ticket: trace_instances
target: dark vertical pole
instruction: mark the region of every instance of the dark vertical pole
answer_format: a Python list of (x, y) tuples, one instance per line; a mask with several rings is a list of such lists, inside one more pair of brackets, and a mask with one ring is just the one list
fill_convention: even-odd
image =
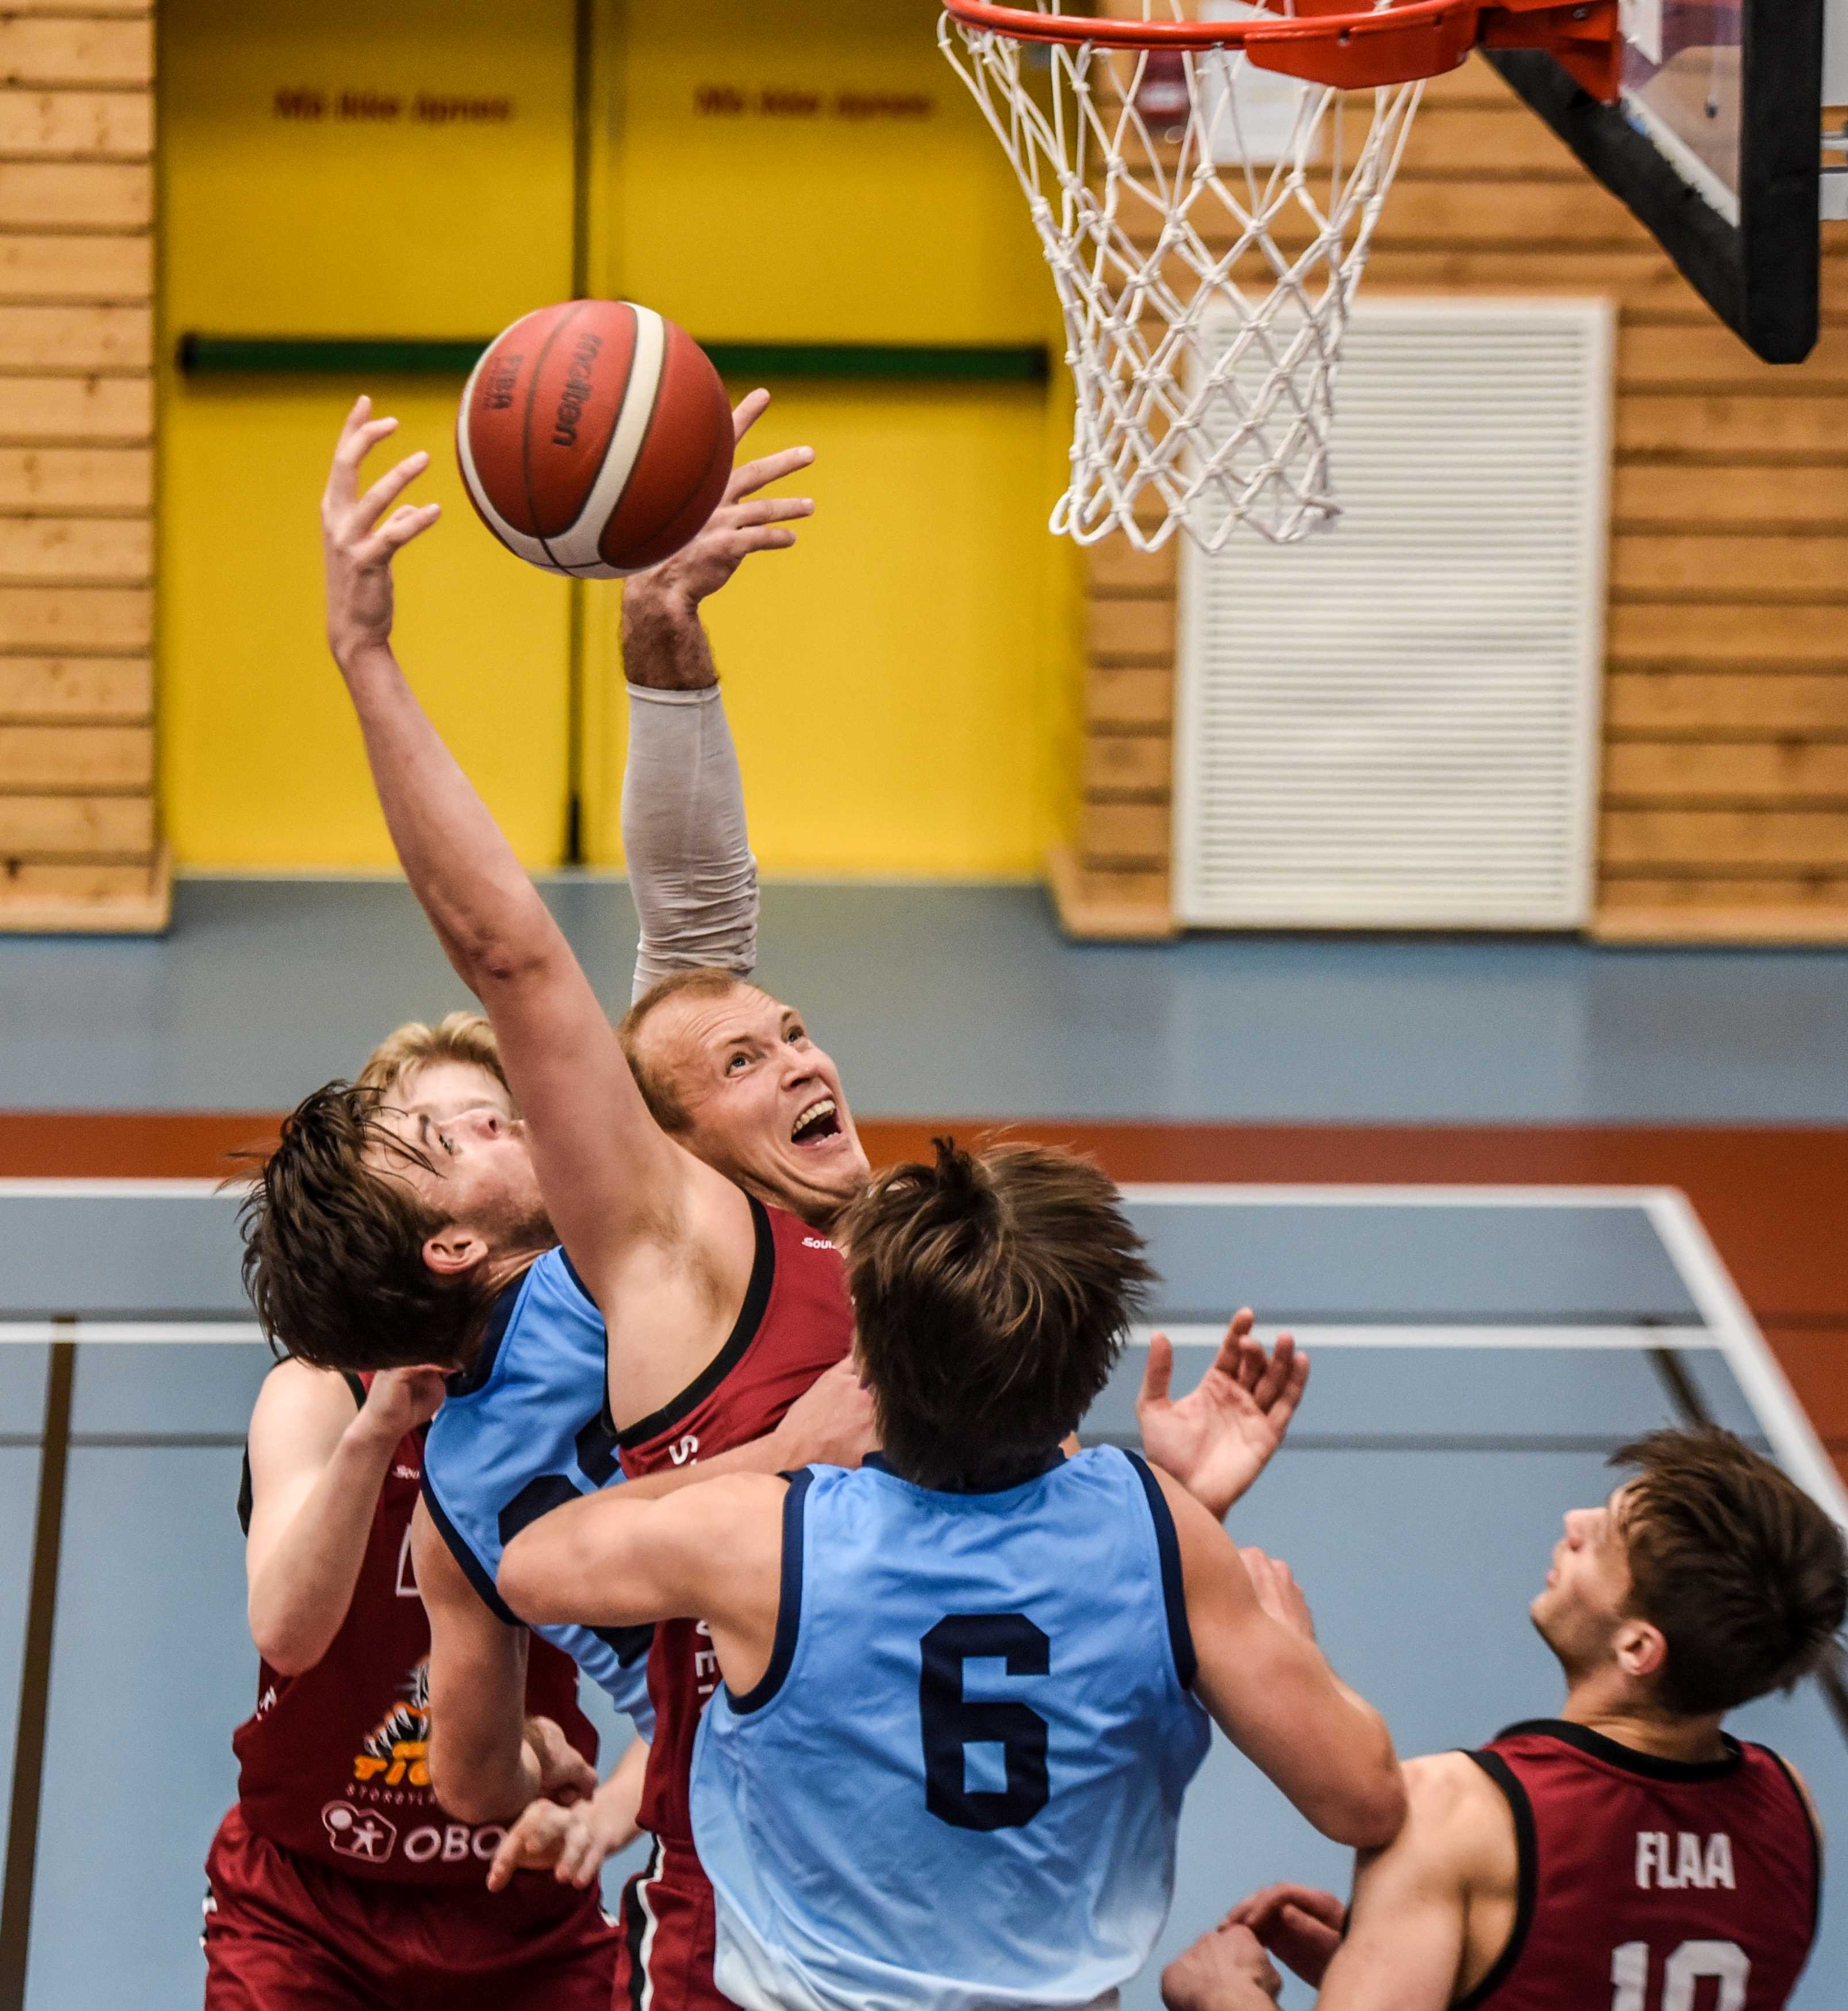
[(32, 1561), (23, 1655), (4, 1882), (0, 1889), (0, 2011), (23, 2011), (38, 1831), (63, 1509), (68, 1461), (75, 1344), (68, 1340), (53, 1343), (50, 1350)]
[[(591, 187), (595, 133), (594, 105), (595, 16), (598, 0), (575, 0), (573, 66), (573, 225), (571, 292), (573, 297), (583, 298), (589, 290)], [(567, 774), (564, 863), (581, 865), (585, 856), (583, 815), (585, 749), (586, 584), (574, 578), (568, 583), (567, 765)]]

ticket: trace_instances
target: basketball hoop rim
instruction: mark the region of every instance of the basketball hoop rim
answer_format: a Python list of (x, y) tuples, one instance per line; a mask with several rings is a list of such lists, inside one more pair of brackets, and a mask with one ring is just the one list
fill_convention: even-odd
[(1354, 38), (1398, 31), (1473, 10), (1478, 0), (1406, 0), (1406, 4), (1363, 12), (1330, 11), (1286, 16), (1274, 0), (1253, 0), (1270, 12), (1271, 17), (1212, 22), (1141, 20), (1049, 12), (997, 4), (992, 0), (944, 0), (946, 12), (964, 26), (1029, 42), (1148, 51), (1187, 51), (1316, 41), (1349, 42)]

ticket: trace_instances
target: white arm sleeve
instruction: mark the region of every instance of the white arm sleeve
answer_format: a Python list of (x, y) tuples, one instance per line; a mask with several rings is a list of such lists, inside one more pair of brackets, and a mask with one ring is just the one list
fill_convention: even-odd
[(691, 968), (723, 968), (747, 976), (755, 967), (759, 899), (756, 864), (749, 847), (741, 776), (719, 687), (688, 691), (656, 690), (629, 684), (629, 745), (622, 799), (622, 824), (631, 890), (641, 925), (633, 997), (672, 972)]

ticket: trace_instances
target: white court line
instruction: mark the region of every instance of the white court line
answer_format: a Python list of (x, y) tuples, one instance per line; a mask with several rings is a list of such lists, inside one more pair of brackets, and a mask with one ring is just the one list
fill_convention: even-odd
[(1360, 1207), (1387, 1205), (1458, 1208), (1469, 1206), (1647, 1209), (1652, 1198), (1679, 1191), (1640, 1187), (1576, 1187), (1567, 1185), (1388, 1184), (1179, 1183), (1122, 1183), (1120, 1191), (1127, 1200), (1153, 1205)]
[(261, 1343), (264, 1336), (254, 1321), (115, 1321), (75, 1318), (31, 1322), (0, 1322), (0, 1344), (73, 1342), (83, 1344), (138, 1344)]
[(1647, 1207), (1659, 1237), (1711, 1331), (1718, 1337), (1732, 1372), (1783, 1468), (1845, 1529), (1848, 1529), (1848, 1491), (1687, 1197), (1678, 1190), (1664, 1189), (1651, 1194)]
[(234, 1201), (242, 1198), (236, 1185), (225, 1189), (219, 1180), (202, 1178), (30, 1178), (0, 1177), (0, 1200), (75, 1198), (185, 1199), (217, 1198)]
[[(1306, 1351), (1319, 1347), (1475, 1349), (1722, 1350), (1726, 1344), (1721, 1337), (1705, 1328), (1633, 1326), (1597, 1327), (1495, 1326), (1320, 1326), (1294, 1323), (1287, 1329)], [(1217, 1347), (1224, 1335), (1224, 1326), (1193, 1323), (1170, 1324), (1145, 1323), (1132, 1329), (1128, 1345), (1146, 1347), (1153, 1331), (1164, 1332), (1176, 1347)], [(1285, 1328), (1262, 1323), (1254, 1330), (1260, 1339), (1271, 1339)]]
[[(1686, 1195), (1669, 1187), (1359, 1183), (1356, 1185), (1199, 1183), (1125, 1184), (1125, 1198), (1154, 1205), (1518, 1207), (1633, 1208), (1646, 1213), (1709, 1330), (1682, 1328), (1298, 1327), (1304, 1346), (1720, 1349), (1781, 1464), (1845, 1528), (1848, 1528), (1848, 1492)], [(261, 1339), (254, 1322), (0, 1322), (0, 1344), (69, 1340), (96, 1343), (150, 1341), (247, 1343)], [(0, 1179), (0, 1200), (72, 1198), (167, 1199), (236, 1197), (213, 1179)], [(1215, 1345), (1221, 1329), (1186, 1325), (1167, 1329), (1177, 1345)], [(1146, 1347), (1149, 1328), (1142, 1328), (1132, 1341)]]

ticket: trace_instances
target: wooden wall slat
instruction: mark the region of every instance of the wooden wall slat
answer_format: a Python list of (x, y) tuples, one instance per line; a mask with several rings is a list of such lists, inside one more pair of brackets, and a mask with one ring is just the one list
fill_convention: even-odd
[(1848, 808), (1848, 737), (1836, 742), (1792, 737), (1756, 741), (1615, 741), (1607, 748), (1604, 800), (1611, 807), (1800, 806)]
[(139, 18), (116, 20), (48, 16), (40, 17), (16, 9), (0, 17), (0, 84), (30, 87), (114, 87), (146, 91), (154, 80), (153, 21), (144, 10)]
[(1814, 528), (1848, 533), (1848, 462), (1793, 469), (1782, 463), (1695, 464), (1632, 459), (1615, 468), (1612, 489), (1612, 520), (1618, 530), (1639, 529)]
[(6, 0), (6, 12), (10, 15), (108, 19), (123, 17), (151, 18), (155, 11), (153, 0)]
[[(1762, 362), (1732, 330), (1712, 319), (1704, 324), (1635, 320), (1621, 328), (1618, 350), (1618, 375), (1620, 390), (1671, 391), (1681, 394), (1710, 386), (1779, 397), (1790, 387), (1790, 368)], [(1800, 368), (1801, 386), (1806, 394), (1824, 390), (1848, 390), (1848, 325), (1825, 324), (1814, 351)]]
[(146, 653), (152, 642), (152, 594), (147, 588), (87, 587), (0, 587), (0, 651), (30, 653), (66, 651)]
[(1624, 870), (1610, 874), (1605, 898), (1608, 908), (1628, 909), (1712, 908), (1722, 910), (1791, 909), (1836, 915), (1838, 927), (1842, 911), (1848, 911), (1848, 873), (1785, 874), (1744, 872), (1726, 875)]
[(152, 300), (154, 238), (144, 232), (137, 234), (87, 234), (76, 237), (25, 233), (0, 234), (0, 302), (130, 304), (147, 306)]
[(1775, 457), (1786, 465), (1797, 468), (1809, 462), (1839, 463), (1848, 450), (1842, 429), (1843, 404), (1838, 398), (1809, 395), (1799, 366), (1786, 366), (1793, 373), (1783, 381), (1789, 387), (1775, 393), (1633, 397), (1619, 400), (1615, 432), (1619, 454), (1647, 453), (1710, 458), (1739, 454)]
[(0, 722), (20, 724), (87, 722), (139, 723), (151, 720), (153, 707), (152, 664), (147, 658), (88, 657), (0, 657)]
[(54, 370), (76, 372), (146, 372), (153, 365), (151, 317), (144, 306), (19, 304), (0, 314), (0, 370), (35, 372)]
[(35, 796), (0, 794), (0, 860), (100, 860), (118, 863), (151, 862), (157, 842), (152, 796), (144, 791), (135, 795), (87, 796), (80, 795)]
[(148, 790), (153, 778), (154, 742), (151, 725), (82, 724), (0, 725), (0, 789), (30, 792)]
[(0, 161), (0, 228), (113, 231), (144, 230), (153, 222), (154, 172), (150, 164)]
[(1606, 810), (1602, 818), (1602, 856), (1608, 866), (1681, 864), (1707, 873), (1718, 867), (1757, 867), (1848, 868), (1848, 811), (1790, 810)]
[(1172, 748), (1167, 733), (1093, 733), (1086, 740), (1084, 752), (1083, 785), (1088, 799), (1132, 796), (1167, 799), (1172, 781)]
[(1848, 627), (1838, 609), (1796, 603), (1779, 606), (1697, 606), (1670, 601), (1644, 603), (1619, 602), (1609, 610), (1606, 645), (1612, 664), (1629, 668), (1650, 664), (1718, 670), (1749, 667), (1782, 670), (1828, 664), (1848, 668)]
[(148, 159), (153, 151), (153, 105), (151, 96), (144, 92), (51, 91), (37, 92), (0, 91), (0, 155), (49, 158), (133, 161)]
[(1655, 737), (1671, 733), (1703, 737), (1750, 735), (1755, 734), (1848, 734), (1848, 675), (1777, 671), (1739, 674), (1711, 672), (1617, 671), (1608, 677), (1605, 692), (1605, 724), (1612, 736), (1633, 734)]
[(140, 378), (0, 376), (0, 443), (144, 444), (151, 441), (154, 429), (154, 392), (151, 374)]
[(74, 516), (98, 514), (119, 514), (151, 510), (155, 499), (152, 451), (146, 447), (96, 448), (0, 448), (0, 511), (52, 512)]
[(73, 928), (94, 930), (130, 927), (137, 930), (162, 928), (169, 896), (162, 881), (160, 855), (146, 864), (118, 862), (55, 862), (0, 859), (0, 920), (11, 927), (38, 931)]
[(87, 582), (105, 586), (146, 584), (151, 579), (153, 561), (153, 525), (151, 518), (0, 515), (0, 584), (55, 584)]
[(1684, 604), (1695, 601), (1848, 601), (1848, 535), (1729, 532), (1708, 536), (1686, 530), (1662, 533), (1619, 532), (1613, 540), (1610, 578), (1614, 593), (1638, 596), (1673, 595)]
[(1121, 666), (1093, 663), (1086, 677), (1086, 718), (1094, 730), (1168, 728), (1171, 724), (1173, 712), (1173, 675), (1169, 669)]
[(1097, 599), (1091, 602), (1089, 645), (1092, 660), (1096, 663), (1156, 664), (1171, 662), (1175, 650), (1175, 615), (1172, 600)]

